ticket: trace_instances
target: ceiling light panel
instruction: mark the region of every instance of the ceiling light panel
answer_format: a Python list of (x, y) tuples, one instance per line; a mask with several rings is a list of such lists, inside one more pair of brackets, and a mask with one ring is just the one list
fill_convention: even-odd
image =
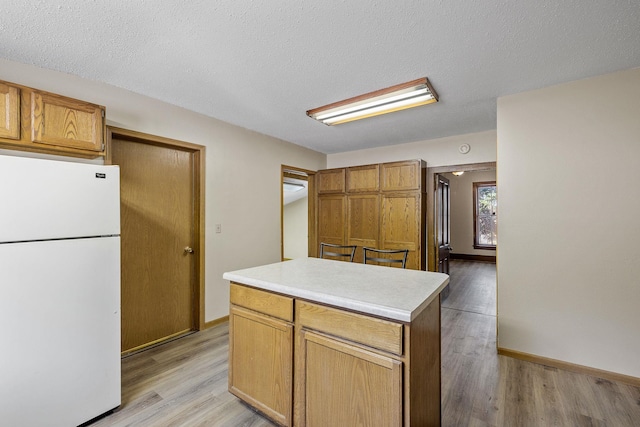
[(410, 108), (437, 102), (439, 98), (426, 77), (369, 93), (306, 111), (307, 115), (330, 126)]

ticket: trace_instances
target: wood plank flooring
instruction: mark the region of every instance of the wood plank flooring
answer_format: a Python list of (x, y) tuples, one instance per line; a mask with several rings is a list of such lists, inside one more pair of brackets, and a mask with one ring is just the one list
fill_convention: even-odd
[(606, 426), (625, 427), (640, 426), (640, 388), (561, 370), (497, 355), (496, 350), (496, 301), (495, 264), (479, 262), (454, 260), (451, 264), (451, 290), (448, 298), (442, 302), (442, 426)]
[[(640, 388), (496, 355), (495, 280), (495, 264), (456, 260), (451, 263), (451, 293), (442, 305), (442, 426), (602, 426), (625, 427), (640, 426)], [(270, 426), (274, 425), (227, 392), (228, 324), (223, 324), (122, 359), (123, 398), (121, 407), (112, 414), (95, 422), (90, 426)]]

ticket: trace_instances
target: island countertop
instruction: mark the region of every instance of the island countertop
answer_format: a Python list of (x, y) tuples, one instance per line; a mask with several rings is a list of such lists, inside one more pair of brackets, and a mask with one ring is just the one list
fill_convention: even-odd
[(449, 281), (449, 276), (442, 273), (429, 272), (314, 258), (297, 259), (224, 273), (223, 278), (232, 281), (261, 289), (372, 315), (409, 323), (427, 306), (436, 298)]

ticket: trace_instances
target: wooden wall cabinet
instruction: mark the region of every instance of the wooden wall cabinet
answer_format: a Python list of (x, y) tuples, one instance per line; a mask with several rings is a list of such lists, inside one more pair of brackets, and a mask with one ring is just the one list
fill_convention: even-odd
[(20, 89), (17, 87), (6, 83), (0, 82), (0, 119), (0, 139), (18, 140), (20, 137)]
[(345, 171), (342, 167), (341, 169), (330, 169), (318, 171), (316, 175), (317, 183), (317, 190), (318, 194), (337, 193), (345, 193)]
[(229, 363), (229, 391), (283, 426), (292, 426), (293, 366), (293, 299), (283, 296), (238, 285), (232, 283), (231, 288)]
[(89, 158), (104, 156), (106, 134), (105, 107), (69, 98), (6, 82), (0, 82), (0, 117), (6, 118), (0, 126), (0, 147), (10, 149)]
[[(409, 249), (406, 268), (426, 270), (426, 163), (421, 160), (403, 161), (319, 171), (319, 187), (324, 184), (324, 192), (318, 191), (318, 214), (317, 218), (318, 242), (358, 246), (353, 262), (363, 262), (362, 246), (380, 249)], [(345, 189), (340, 193), (339, 188)]]
[(379, 171), (380, 169), (378, 164), (370, 165), (346, 168), (346, 190), (348, 193), (367, 192), (378, 192), (380, 188), (380, 176)]
[(422, 169), (427, 167), (423, 162), (415, 160), (411, 161), (404, 161), (387, 163), (381, 164), (381, 187), (382, 191), (395, 191), (418, 190), (426, 191), (426, 175), (422, 173)]

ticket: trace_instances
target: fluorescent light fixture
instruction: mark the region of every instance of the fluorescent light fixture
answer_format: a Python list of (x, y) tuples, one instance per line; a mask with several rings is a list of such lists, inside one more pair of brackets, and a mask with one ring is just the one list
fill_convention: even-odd
[(306, 112), (308, 116), (330, 126), (410, 108), (438, 102), (438, 97), (427, 78), (423, 78), (386, 88), (310, 110)]
[(304, 189), (306, 187), (302, 184), (290, 183), (285, 182), (284, 181), (283, 186), (284, 191), (292, 192), (296, 192)]

